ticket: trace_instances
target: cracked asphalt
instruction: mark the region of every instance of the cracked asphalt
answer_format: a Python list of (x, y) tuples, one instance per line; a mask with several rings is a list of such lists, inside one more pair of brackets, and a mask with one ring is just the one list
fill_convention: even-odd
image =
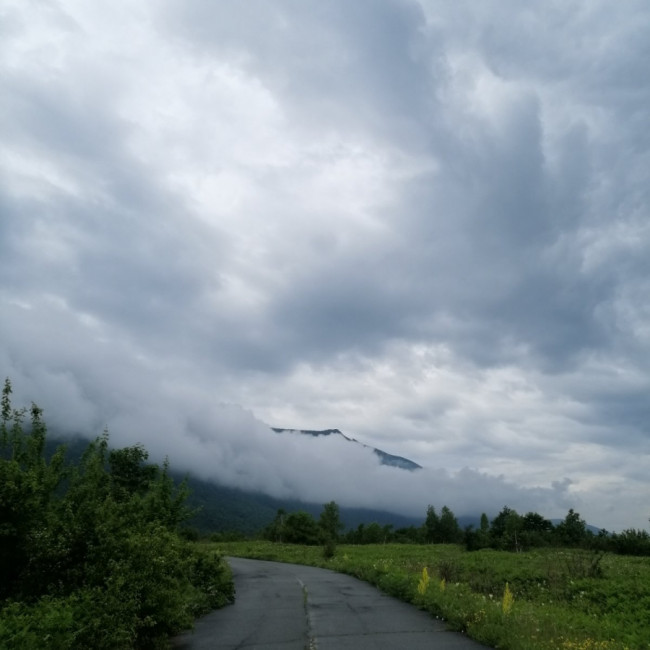
[(194, 631), (182, 634), (171, 642), (175, 650), (241, 649), (280, 650), (390, 650), (478, 650), (485, 647), (458, 633), (447, 631), (444, 624), (412, 606), (385, 595), (374, 587), (352, 577), (313, 567), (238, 558), (229, 558), (236, 586), (236, 603), (213, 612), (198, 620)]

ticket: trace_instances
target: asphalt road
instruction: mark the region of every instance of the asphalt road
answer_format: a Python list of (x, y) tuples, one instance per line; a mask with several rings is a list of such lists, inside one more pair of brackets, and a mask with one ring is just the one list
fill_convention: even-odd
[(213, 612), (196, 622), (195, 630), (173, 639), (173, 647), (177, 650), (236, 650), (393, 650), (478, 650), (485, 647), (457, 633), (447, 631), (443, 623), (412, 606), (385, 595), (370, 585), (354, 578), (327, 570), (297, 565), (236, 558), (228, 558), (235, 578), (236, 594), (235, 604)]

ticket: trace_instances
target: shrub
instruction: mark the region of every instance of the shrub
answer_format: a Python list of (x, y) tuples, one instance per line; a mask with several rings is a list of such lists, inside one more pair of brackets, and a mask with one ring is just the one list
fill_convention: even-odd
[(187, 515), (185, 485), (175, 486), (168, 473), (167, 462), (161, 467), (146, 463), (148, 453), (139, 445), (109, 452), (107, 432), (90, 444), (77, 465), (64, 466), (64, 451), (59, 449), (48, 463), (43, 456), (46, 429), (39, 408), (32, 404), (30, 431), (23, 432), (25, 409), (15, 410), (10, 403), (11, 385), (7, 379), (3, 390), (0, 432), (0, 567), (4, 578), (0, 583), (0, 647), (120, 648), (154, 647), (164, 642), (169, 635), (192, 625), (194, 615), (229, 602), (234, 594), (230, 575), (219, 554), (206, 554), (178, 535), (179, 527)]
[(447, 582), (453, 582), (458, 580), (461, 570), (459, 564), (453, 560), (444, 558), (437, 563), (437, 571), (441, 580), (445, 580)]

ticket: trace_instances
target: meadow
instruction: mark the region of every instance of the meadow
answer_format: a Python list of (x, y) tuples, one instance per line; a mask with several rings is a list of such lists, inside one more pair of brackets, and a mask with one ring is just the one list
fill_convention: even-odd
[(650, 648), (650, 558), (622, 556), (578, 549), (547, 548), (518, 553), (488, 549), (470, 552), (460, 546), (448, 544), (412, 545), (403, 544), (339, 545), (333, 557), (326, 559), (322, 547), (284, 544), (264, 541), (247, 541), (211, 544), (214, 548), (227, 555), (320, 566), (352, 575), (376, 585), (385, 592), (414, 605), (445, 621), (450, 628), (461, 632), (491, 647), (507, 650), (640, 650)]

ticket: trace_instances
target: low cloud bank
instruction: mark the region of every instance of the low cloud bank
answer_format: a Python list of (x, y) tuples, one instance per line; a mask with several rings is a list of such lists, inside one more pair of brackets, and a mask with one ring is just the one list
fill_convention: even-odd
[[(112, 444), (119, 446), (143, 443), (156, 462), (168, 456), (174, 468), (224, 485), (263, 492), (279, 498), (298, 498), (308, 502), (336, 501), (342, 505), (382, 509), (408, 515), (423, 515), (428, 504), (447, 505), (457, 514), (494, 513), (506, 504), (521, 511), (534, 510), (553, 516), (570, 508), (566, 481), (547, 488), (521, 488), (503, 478), (469, 468), (451, 472), (442, 467), (427, 467), (414, 473), (381, 464), (372, 450), (335, 436), (317, 437), (274, 433), (270, 427), (279, 423), (264, 423), (251, 412), (239, 406), (220, 403), (206, 380), (185, 375), (183, 367), (167, 368), (163, 375), (159, 364), (143, 358), (126, 343), (108, 345), (89, 340), (89, 326), (78, 319), (66, 319), (62, 305), (45, 303), (7, 306), (8, 315), (48, 318), (61, 345), (31, 343), (29, 328), (11, 328), (4, 331), (6, 345), (0, 351), (0, 366), (13, 383), (15, 405), (34, 401), (44, 408), (46, 421), (53, 430), (70, 432), (92, 438), (108, 427)], [(21, 363), (16, 363), (10, 349), (20, 350)], [(397, 441), (384, 451), (400, 454)]]

